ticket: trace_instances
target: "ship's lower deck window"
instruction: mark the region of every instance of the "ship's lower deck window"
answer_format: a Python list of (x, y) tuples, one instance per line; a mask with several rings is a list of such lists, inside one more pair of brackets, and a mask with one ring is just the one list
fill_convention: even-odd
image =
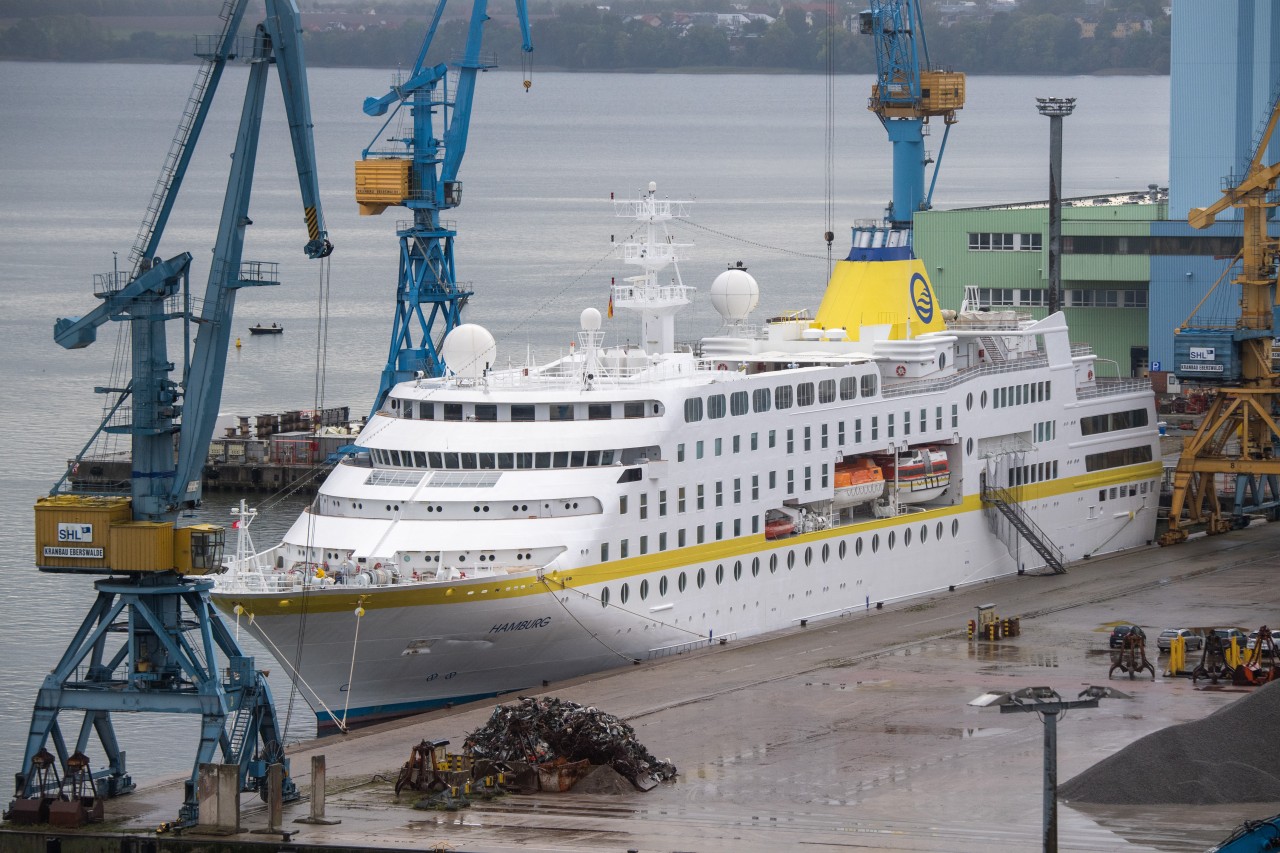
[(1086, 436), (1104, 432), (1121, 430), (1148, 426), (1149, 420), (1148, 410), (1144, 408), (1107, 413), (1086, 417), (1082, 417), (1080, 422), (1081, 434)]
[(1090, 472), (1120, 467), (1152, 461), (1153, 456), (1150, 444), (1126, 448), (1086, 455), (1085, 459), (1086, 471)]

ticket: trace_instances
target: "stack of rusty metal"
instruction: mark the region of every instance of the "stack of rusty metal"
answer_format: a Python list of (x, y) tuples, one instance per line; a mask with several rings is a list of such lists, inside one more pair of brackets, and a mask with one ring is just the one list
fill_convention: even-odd
[(670, 762), (657, 759), (638, 741), (632, 727), (620, 719), (596, 708), (550, 697), (521, 697), (518, 703), (497, 706), (486, 724), (468, 735), (463, 750), (477, 761), (523, 762), (543, 766), (587, 761), (592, 765), (607, 765), (641, 790), (649, 790), (661, 781), (675, 777), (678, 769)]

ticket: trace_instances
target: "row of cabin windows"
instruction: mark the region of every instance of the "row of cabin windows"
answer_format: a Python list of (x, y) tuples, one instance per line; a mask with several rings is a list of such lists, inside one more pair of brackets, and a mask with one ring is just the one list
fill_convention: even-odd
[[(1012, 406), (1037, 403), (1050, 399), (1051, 389), (1051, 381), (1043, 381), (998, 387), (992, 391), (992, 407), (998, 409)], [(983, 393), (983, 407), (987, 404)]]
[[(675, 530), (674, 547), (668, 536), (668, 531), (659, 531), (656, 536), (656, 549), (660, 552), (667, 551), (670, 547), (683, 548), (691, 544), (702, 544), (708, 541), (708, 534), (715, 536), (713, 541), (722, 541), (727, 534), (737, 538), (744, 535), (743, 518), (734, 518), (727, 530), (725, 521), (716, 521), (709, 531), (707, 525), (698, 525), (693, 528), (680, 528)], [(638, 555), (650, 554), (651, 536), (642, 535), (637, 539)], [(625, 559), (631, 556), (631, 539), (622, 539), (619, 543), (618, 559)], [(600, 544), (600, 562), (607, 562), (610, 558), (610, 543), (605, 542)], [(760, 534), (760, 516), (752, 516), (750, 520), (750, 534)], [(689, 541), (689, 530), (693, 531), (693, 543)]]
[(372, 449), (370, 453), (376, 466), (438, 470), (515, 470), (592, 467), (635, 464), (643, 460), (660, 460), (660, 449), (656, 446), (617, 449), (540, 452), (444, 452)]
[(1098, 493), (1098, 502), (1104, 502), (1109, 499), (1114, 500), (1118, 498), (1132, 497), (1140, 495), (1155, 494), (1159, 491), (1156, 482), (1141, 481), (1142, 483), (1116, 486), (1100, 489)]
[(392, 397), (388, 406), (392, 415), (409, 419), (453, 421), (514, 422), (630, 419), (660, 416), (662, 407), (655, 401), (628, 401), (612, 403), (550, 403), (528, 404), (462, 403), (445, 403), (405, 400)]
[[(743, 435), (728, 436), (727, 451), (725, 437), (717, 437), (711, 441), (711, 454), (717, 458), (727, 453), (737, 454), (743, 452)], [(819, 449), (827, 449), (831, 443), (830, 424), (819, 424), (816, 440)], [(815, 439), (812, 425), (805, 425), (802, 430), (801, 447), (803, 451), (812, 451)], [(835, 426), (835, 443), (837, 447), (845, 447), (848, 437), (846, 421), (838, 421)], [(928, 431), (931, 418), (928, 408), (920, 408), (915, 422), (920, 433)], [(944, 430), (947, 419), (942, 406), (936, 406), (932, 414), (933, 428), (938, 431)], [(785, 447), (788, 454), (794, 453), (797, 447), (795, 428), (787, 428), (785, 436)], [(870, 440), (879, 440), (880, 426), (879, 416), (870, 416), (869, 423)], [(703, 459), (707, 451), (707, 441), (699, 440), (693, 443), (693, 459)], [(754, 432), (747, 435), (747, 450), (758, 451), (761, 444), (761, 433)], [(863, 442), (863, 420), (859, 418), (853, 421), (853, 440), (855, 444)], [(910, 435), (912, 431), (912, 411), (904, 411), (902, 419), (902, 435)], [(885, 425), (888, 439), (896, 436), (895, 414), (887, 414)], [(778, 444), (778, 430), (768, 430), (763, 443), (770, 450)], [(950, 410), (950, 429), (958, 428), (958, 404), (952, 403)], [(676, 452), (676, 462), (683, 463), (688, 455), (686, 443), (679, 443)]]
[(1118, 412), (1114, 412), (1091, 416), (1082, 417), (1080, 423), (1082, 435), (1087, 436), (1105, 432), (1144, 427), (1149, 424), (1149, 415), (1146, 407)]
[[(1093, 307), (1148, 308), (1148, 291), (1139, 289), (1121, 290), (1087, 288), (1083, 289), (1068, 289), (1063, 292), (1062, 305), (1069, 307)], [(976, 300), (978, 308), (1029, 307), (1046, 307), (1048, 303), (1048, 291), (1044, 288), (985, 288), (977, 288)]]
[[(715, 481), (713, 491), (713, 505), (718, 508), (725, 505), (727, 491), (733, 504), (742, 504), (744, 494), (744, 477), (734, 477), (730, 488), (726, 489), (725, 481)], [(699, 511), (706, 510), (708, 485), (700, 483), (693, 487), (694, 510)], [(677, 514), (684, 514), (688, 509), (689, 486), (678, 486), (675, 493), (675, 508)], [(647, 520), (650, 516), (650, 493), (643, 492), (638, 495), (638, 515), (640, 520)], [(668, 489), (658, 490), (656, 504), (658, 517), (666, 517), (668, 513)], [(760, 500), (761, 481), (759, 474), (752, 474), (749, 483), (750, 501)], [(830, 471), (828, 463), (822, 463), (818, 469), (820, 488), (827, 488), (830, 481)], [(812, 489), (814, 468), (806, 465), (803, 470), (803, 483), (806, 490)], [(628, 514), (630, 506), (630, 495), (620, 495), (618, 504), (620, 516)], [(794, 494), (795, 469), (787, 469), (787, 495)], [(768, 475), (768, 490), (777, 490), (777, 471), (771, 471)]]
[(1012, 487), (1050, 480), (1057, 479), (1058, 475), (1058, 460), (1049, 461), (1014, 467), (1008, 471), (1008, 486)]
[[(831, 543), (823, 543), (816, 555), (813, 546), (806, 546), (803, 551), (789, 548), (784, 557), (787, 570), (792, 570), (799, 561), (807, 567), (817, 558), (823, 563), (829, 563), (834, 555), (836, 560), (843, 561), (847, 558), (848, 542), (842, 538), (833, 549)], [(900, 539), (896, 530), (889, 531), (885, 539), (888, 551), (895, 549), (901, 541), (902, 548), (908, 548), (916, 541), (923, 545), (932, 537), (939, 542), (943, 541), (947, 526), (938, 520), (932, 530), (929, 524), (921, 524), (918, 529), (910, 527), (904, 528)], [(764, 561), (759, 557), (753, 557), (749, 570), (752, 577), (758, 577), (766, 562), (770, 574), (776, 573), (781, 561), (776, 550)], [(881, 534), (875, 533), (866, 538), (870, 554), (876, 554), (881, 546)], [(682, 571), (677, 575), (676, 586), (678, 592), (686, 592), (688, 581), (687, 573)], [(714, 571), (714, 581), (718, 585), (723, 583), (727, 575), (724, 565), (719, 563)], [(741, 580), (744, 575), (744, 567), (741, 561), (735, 561), (731, 571), (734, 581)], [(696, 587), (700, 589), (705, 586), (708, 576), (705, 568), (699, 568), (695, 576)], [(668, 580), (666, 574), (658, 578), (657, 591), (659, 596), (666, 596), (668, 592)], [(861, 557), (864, 551), (864, 536), (858, 536), (853, 543), (854, 557)], [(629, 540), (624, 539), (619, 542), (620, 560), (630, 556)], [(630, 585), (624, 582), (619, 589), (620, 603), (627, 603), (630, 593)], [(642, 580), (638, 588), (640, 599), (646, 600), (650, 589), (649, 580)], [(609, 561), (610, 543), (602, 543), (600, 547), (601, 562)], [(640, 555), (648, 553), (649, 537), (643, 535), (639, 540)], [(960, 527), (958, 519), (952, 519), (950, 526), (951, 538), (957, 537)], [(659, 533), (658, 551), (667, 551), (666, 533)], [(607, 587), (601, 591), (602, 606), (607, 606), (612, 594)], [(685, 547), (684, 530), (680, 530), (678, 547)], [(759, 517), (753, 520), (753, 532), (758, 532)], [(703, 532), (700, 526), (698, 534), (702, 538)], [(739, 518), (735, 523), (735, 528), (741, 523)]]
[(704, 419), (719, 419), (729, 415), (737, 416), (767, 412), (772, 409), (785, 410), (794, 406), (807, 407), (815, 403), (828, 404), (838, 399), (843, 401), (876, 396), (878, 385), (878, 374), (871, 373), (858, 377), (846, 376), (837, 381), (832, 379), (788, 385), (758, 388), (749, 393), (745, 390), (711, 395), (686, 399), (684, 409), (685, 421), (691, 424)]
[(1034, 426), (1034, 441), (1037, 443), (1051, 441), (1056, 438), (1056, 421), (1051, 420), (1037, 423)]
[(1125, 448), (1086, 455), (1085, 459), (1086, 471), (1090, 472), (1143, 463), (1152, 461), (1153, 455), (1151, 445), (1142, 445), (1134, 447)]

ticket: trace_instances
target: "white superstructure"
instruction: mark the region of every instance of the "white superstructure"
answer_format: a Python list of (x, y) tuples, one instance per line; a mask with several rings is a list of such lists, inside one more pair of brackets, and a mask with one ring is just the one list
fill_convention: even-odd
[[(371, 720), (510, 691), (642, 659), (871, 608), (890, 601), (1148, 543), (1153, 539), (1161, 469), (1152, 391), (1145, 382), (1096, 383), (1091, 353), (1071, 345), (1060, 313), (1037, 322), (1011, 313), (962, 312), (944, 318), (919, 261), (894, 255), (841, 261), (817, 314), (747, 322), (759, 292), (747, 271), (735, 268), (719, 278), (711, 294), (730, 331), (678, 352), (669, 319), (694, 290), (680, 282), (674, 244), (646, 226), (644, 241), (623, 246), (623, 258), (646, 258), (641, 275), (614, 286), (614, 304), (641, 312), (644, 346), (608, 346), (598, 310), (582, 311), (580, 345), (571, 355), (537, 367), (497, 370), (493, 337), (476, 326), (459, 327), (444, 344), (451, 375), (398, 385), (356, 441), (362, 451), (338, 464), (311, 505), (275, 549), (232, 562), (213, 599), (268, 645), (297, 680), (324, 725)], [(656, 224), (665, 211), (652, 186), (633, 207), (638, 222)], [(873, 466), (886, 472), (882, 484), (865, 475)]]

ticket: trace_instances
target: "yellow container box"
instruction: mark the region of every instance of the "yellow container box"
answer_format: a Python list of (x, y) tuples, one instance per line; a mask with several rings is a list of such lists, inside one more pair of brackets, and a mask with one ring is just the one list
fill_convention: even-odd
[(388, 206), (398, 205), (410, 198), (410, 173), (411, 161), (407, 159), (376, 159), (356, 161), (355, 166), (355, 193), (360, 215), (378, 215)]
[(126, 497), (109, 497), (58, 495), (39, 499), (35, 506), (36, 543), (35, 564), (43, 570), (74, 573), (109, 574), (111, 570), (111, 529), (113, 525), (128, 522), (132, 519), (131, 500)]
[(132, 521), (128, 523), (113, 525), (110, 531), (111, 567), (115, 572), (152, 572), (171, 571), (175, 569), (174, 526), (171, 522)]

